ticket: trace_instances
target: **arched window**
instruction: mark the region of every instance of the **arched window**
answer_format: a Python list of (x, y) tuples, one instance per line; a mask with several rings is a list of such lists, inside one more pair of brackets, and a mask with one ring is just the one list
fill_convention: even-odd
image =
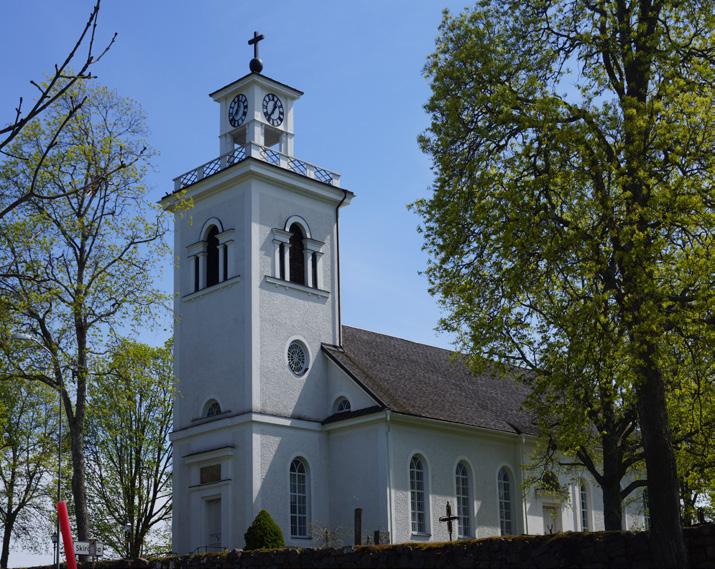
[(411, 530), (413, 534), (426, 533), (426, 513), (425, 490), (426, 469), (425, 468), (424, 459), (418, 455), (414, 455), (410, 462), (409, 475), (410, 473), (410, 500), (411, 522)]
[(458, 523), (458, 537), (462, 538), (472, 536), (471, 520), (472, 516), (471, 481), (469, 466), (464, 461), (460, 461), (457, 465), (455, 473), (456, 496), (456, 500)]
[(309, 496), (310, 492), (309, 471), (306, 461), (302, 457), (297, 457), (290, 463), (290, 529), (291, 537), (309, 537)]
[(580, 502), (581, 524), (581, 530), (585, 532), (589, 531), (590, 527), (589, 522), (589, 509), (588, 492), (587, 483), (582, 480), (579, 485)]
[(217, 236), (219, 232), (218, 228), (216, 226), (212, 226), (208, 231), (206, 240), (207, 244), (206, 273), (206, 286), (209, 287), (219, 283), (219, 241)]
[(305, 236), (301, 227), (298, 223), (294, 223), (290, 226), (289, 255), (289, 271), (290, 281), (298, 284), (305, 285), (305, 264), (303, 240)]
[(648, 492), (647, 488), (642, 491), (642, 502), (644, 522), (644, 529), (649, 532), (650, 529), (650, 516), (649, 503)]
[(205, 407), (204, 416), (208, 417), (212, 417), (220, 415), (222, 411), (220, 404), (215, 400), (211, 400), (206, 403)]
[(339, 397), (336, 401), (334, 407), (336, 413), (349, 412), (351, 409), (351, 405), (348, 399), (344, 397)]
[(499, 508), (500, 525), (501, 535), (513, 535), (513, 527), (512, 484), (511, 477), (508, 470), (503, 466), (498, 473), (498, 486)]

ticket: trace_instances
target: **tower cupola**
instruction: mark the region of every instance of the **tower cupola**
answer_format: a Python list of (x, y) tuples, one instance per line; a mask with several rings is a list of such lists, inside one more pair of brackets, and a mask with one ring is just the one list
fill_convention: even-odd
[(265, 38), (254, 31), (254, 36), (248, 43), (254, 47), (254, 56), (249, 65), (250, 73), (210, 94), (220, 107), (220, 151), (222, 155), (232, 152), (235, 145), (248, 146), (252, 144), (271, 149), (289, 157), (294, 155), (293, 141), (294, 137), (293, 120), (294, 103), (303, 93), (296, 89), (261, 74), (264, 64), (258, 56), (258, 42)]

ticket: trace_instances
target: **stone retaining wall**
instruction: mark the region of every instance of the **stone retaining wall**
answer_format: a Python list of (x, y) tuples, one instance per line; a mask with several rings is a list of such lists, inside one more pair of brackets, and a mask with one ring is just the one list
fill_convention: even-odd
[[(648, 534), (640, 532), (597, 532), (593, 533), (568, 533), (551, 536), (522, 536), (471, 540), (448, 543), (411, 544), (351, 547), (340, 549), (304, 549), (288, 548), (276, 550), (244, 551), (239, 550), (223, 553), (165, 557), (161, 559), (101, 561), (91, 565), (96, 569), (262, 569), (275, 568), (298, 569), (328, 568), (343, 569), (371, 568), (408, 569), (435, 568), (439, 569), (496, 568), (567, 568), (585, 569), (606, 568), (637, 569), (659, 566), (658, 560), (652, 558)], [(706, 524), (693, 528), (686, 528), (685, 535), (692, 568), (715, 569), (715, 524)]]

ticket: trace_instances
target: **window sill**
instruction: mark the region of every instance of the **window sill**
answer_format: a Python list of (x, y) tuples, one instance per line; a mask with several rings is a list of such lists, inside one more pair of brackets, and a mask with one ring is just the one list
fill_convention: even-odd
[(266, 275), (264, 278), (266, 282), (275, 286), (298, 291), (308, 295), (315, 296), (321, 298), (326, 298), (330, 295), (329, 291), (309, 287), (282, 279)]
[(203, 416), (205, 417), (197, 417), (190, 420), (193, 425), (206, 423), (222, 419), (230, 415), (232, 410), (228, 409), (217, 415), (214, 415), (209, 417)]
[(431, 538), (432, 534), (431, 533), (417, 532), (413, 532), (409, 535), (414, 538)]
[(222, 486), (228, 485), (232, 480), (231, 478), (222, 479), (217, 481), (204, 483), (194, 484), (189, 486), (190, 489), (205, 488), (213, 487)]
[(301, 540), (308, 541), (312, 540), (312, 537), (308, 536), (290, 536), (290, 539), (295, 540)]
[(240, 274), (230, 278), (215, 285), (213, 285), (185, 295), (181, 297), (183, 301), (191, 301), (210, 293), (219, 290), (232, 286), (240, 282)]

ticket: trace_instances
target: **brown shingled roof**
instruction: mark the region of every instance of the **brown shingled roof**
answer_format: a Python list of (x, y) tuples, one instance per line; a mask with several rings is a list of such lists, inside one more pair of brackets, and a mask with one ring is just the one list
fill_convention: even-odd
[(395, 412), (519, 434), (537, 434), (532, 416), (521, 407), (529, 389), (517, 377), (498, 377), (494, 374), (485, 373), (477, 376), (472, 374), (465, 362), (464, 356), (456, 352), (343, 325), (343, 348), (323, 344), (323, 351), (383, 406)]

